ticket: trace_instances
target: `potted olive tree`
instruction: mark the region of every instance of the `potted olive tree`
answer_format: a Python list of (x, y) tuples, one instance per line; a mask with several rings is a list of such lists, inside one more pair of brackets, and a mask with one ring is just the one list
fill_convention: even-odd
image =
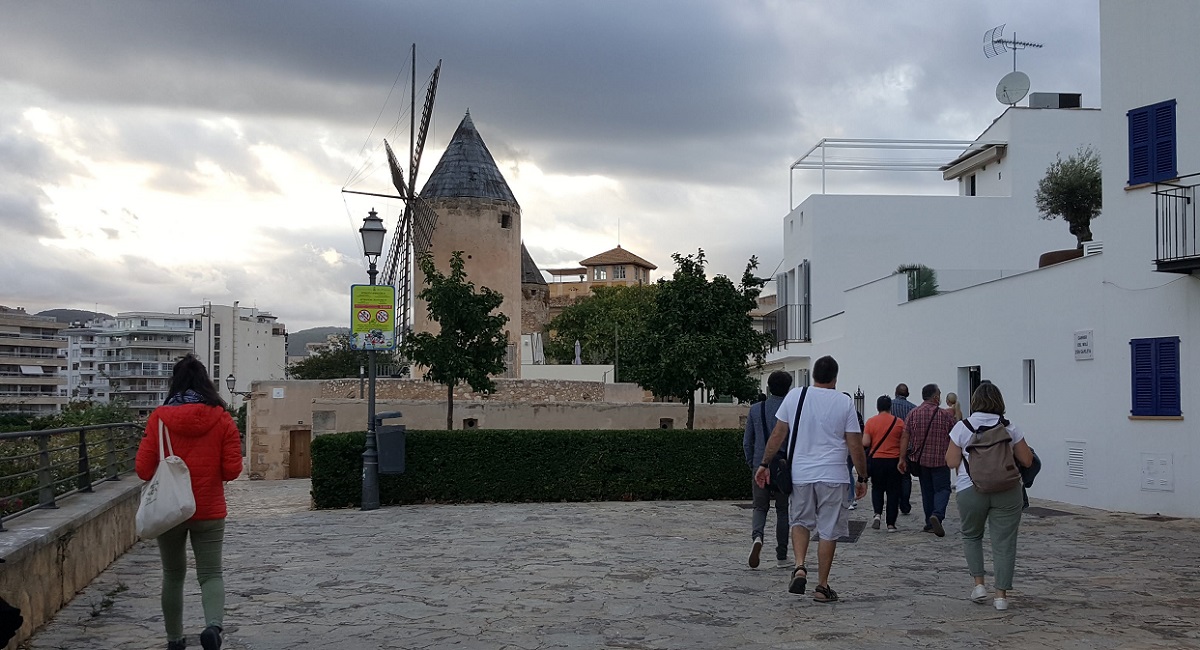
[(1035, 200), (1041, 218), (1051, 220), (1060, 217), (1068, 223), (1070, 232), (1077, 237), (1077, 248), (1044, 253), (1039, 260), (1039, 267), (1082, 256), (1084, 243), (1092, 240), (1090, 222), (1100, 214), (1102, 206), (1101, 164), (1099, 155), (1089, 146), (1080, 148), (1076, 153), (1063, 160), (1060, 155), (1047, 169), (1045, 175), (1039, 182)]

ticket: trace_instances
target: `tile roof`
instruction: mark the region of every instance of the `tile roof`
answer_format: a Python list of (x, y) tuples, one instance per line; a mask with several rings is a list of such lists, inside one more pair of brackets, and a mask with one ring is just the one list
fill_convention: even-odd
[(580, 264), (586, 266), (600, 266), (616, 264), (630, 264), (639, 266), (653, 270), (658, 269), (655, 265), (634, 254), (627, 251), (619, 246), (610, 250), (581, 261)]
[(522, 284), (536, 284), (547, 285), (547, 282), (523, 243), (521, 245), (522, 267)]
[(476, 198), (497, 199), (517, 204), (516, 199), (475, 126), (468, 111), (458, 127), (444, 153), (420, 193), (421, 198)]

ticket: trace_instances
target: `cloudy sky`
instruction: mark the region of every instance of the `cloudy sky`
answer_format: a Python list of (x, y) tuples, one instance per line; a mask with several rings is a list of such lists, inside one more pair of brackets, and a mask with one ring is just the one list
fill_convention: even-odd
[[(382, 146), (385, 136), (407, 157), (410, 45), (416, 42), (419, 93), (438, 59), (444, 63), (419, 187), (468, 109), (522, 206), (524, 240), (540, 267), (568, 265), (617, 245), (621, 245), (671, 272), (670, 253), (705, 249), (713, 272), (736, 276), (752, 254), (765, 276), (782, 261), (781, 224), (789, 208), (789, 165), (822, 137), (973, 139), (1003, 110), (994, 97), (996, 83), (1012, 66), (1011, 56), (985, 59), (982, 34), (998, 24), (1046, 47), (1019, 53), (1018, 66), (1032, 77), (1033, 91), (1083, 92), (1085, 106), (1100, 106), (1097, 0), (794, 1), (413, 1), (101, 2), (0, 0), (0, 304), (36, 311), (56, 307), (124, 311), (166, 311), (203, 302), (256, 306), (278, 316), (293, 330), (348, 321), (348, 285), (366, 280), (357, 227), (373, 206), (393, 230), (401, 202), (341, 194), (341, 188), (391, 193)], [(937, 175), (831, 176), (830, 192), (955, 191)], [(819, 188), (819, 175), (796, 173), (797, 201)]]

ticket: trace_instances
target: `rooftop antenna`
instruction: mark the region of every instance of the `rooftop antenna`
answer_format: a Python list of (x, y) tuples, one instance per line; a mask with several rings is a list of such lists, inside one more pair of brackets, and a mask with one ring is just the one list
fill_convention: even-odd
[(1013, 71), (1016, 72), (1016, 55), (1018, 50), (1029, 48), (1042, 48), (1043, 44), (1017, 40), (1015, 31), (1010, 39), (1003, 39), (1003, 31), (1006, 25), (1003, 24), (985, 32), (983, 45), (985, 57), (989, 59), (1004, 53), (1011, 49), (1013, 53)]

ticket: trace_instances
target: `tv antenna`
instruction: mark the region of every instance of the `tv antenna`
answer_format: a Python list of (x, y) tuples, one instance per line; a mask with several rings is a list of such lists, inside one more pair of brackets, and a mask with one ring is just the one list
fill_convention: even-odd
[(1016, 55), (1018, 50), (1029, 48), (1042, 48), (1043, 44), (1017, 40), (1015, 31), (1010, 39), (1003, 38), (1003, 31), (1006, 25), (1003, 24), (985, 32), (983, 47), (986, 58), (992, 58), (1012, 50), (1013, 56), (1013, 71), (1016, 72)]

